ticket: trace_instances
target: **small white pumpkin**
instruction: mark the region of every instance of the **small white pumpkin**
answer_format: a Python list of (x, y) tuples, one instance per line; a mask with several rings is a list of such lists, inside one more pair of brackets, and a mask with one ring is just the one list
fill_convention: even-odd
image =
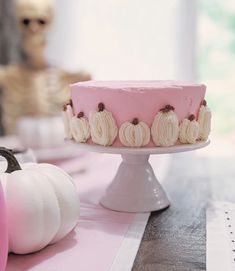
[(71, 120), (70, 126), (71, 128), (71, 132), (73, 139), (77, 142), (83, 143), (87, 141), (89, 139), (90, 135), (90, 129), (88, 119), (85, 117), (83, 112), (81, 112), (76, 116), (78, 117), (73, 116)]
[(200, 108), (198, 117), (199, 129), (199, 134), (198, 139), (203, 141), (207, 140), (211, 130), (211, 120), (212, 116), (211, 111), (207, 106), (207, 102), (204, 100)]
[(99, 103), (98, 106), (98, 111), (94, 111), (90, 113), (89, 120), (92, 141), (97, 144), (101, 145), (106, 146), (112, 145), (117, 136), (118, 130), (115, 119), (113, 118), (112, 113), (106, 110), (105, 111), (105, 107), (103, 103)]
[(165, 146), (163, 147), (173, 146), (176, 142), (178, 138), (179, 132), (179, 124), (177, 116), (174, 112), (174, 107), (170, 105), (166, 105), (165, 107), (161, 109), (159, 113), (155, 116), (151, 129), (152, 139), (156, 146)]
[(66, 139), (72, 139), (71, 126), (70, 127), (71, 120), (74, 115), (72, 106), (72, 102), (70, 99), (70, 103), (69, 103), (65, 105), (64, 104), (62, 115), (62, 119), (63, 119), (65, 135)]
[(199, 123), (195, 120), (195, 116), (193, 115), (191, 115), (187, 118), (189, 119), (184, 119), (180, 125), (179, 139), (181, 143), (190, 144), (195, 144), (198, 137), (199, 131)]
[(141, 122), (136, 118), (134, 118), (132, 122), (126, 122), (122, 124), (119, 130), (119, 138), (121, 142), (124, 146), (131, 147), (140, 147), (144, 146), (148, 144), (150, 140), (150, 129), (146, 123), (145, 122)]
[(60, 145), (64, 143), (65, 134), (63, 122), (60, 116), (24, 116), (18, 121), (17, 126), (17, 135), (22, 145), (26, 148), (40, 149), (45, 148), (50, 148), (62, 146)]
[(9, 242), (9, 252), (13, 252), (19, 254), (24, 254), (34, 252), (39, 250), (50, 244), (55, 243), (63, 238), (76, 226), (79, 216), (79, 200), (76, 188), (70, 176), (66, 174), (63, 170), (53, 165), (45, 164), (27, 163), (20, 165), (12, 153), (12, 151), (5, 148), (0, 148), (0, 155), (6, 158), (8, 162), (6, 173), (0, 173), (0, 178), (3, 188), (5, 196), (7, 210)]

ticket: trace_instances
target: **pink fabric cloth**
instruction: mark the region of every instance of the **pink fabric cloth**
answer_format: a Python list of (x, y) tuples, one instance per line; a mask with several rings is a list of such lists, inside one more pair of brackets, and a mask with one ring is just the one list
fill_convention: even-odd
[(1, 184), (0, 182), (0, 271), (6, 270), (5, 269), (7, 260), (8, 250), (8, 242), (7, 225), (6, 212), (5, 205), (4, 196)]
[(25, 271), (29, 270), (40, 271), (88, 271), (92, 270), (99, 271), (104, 271), (109, 270), (115, 258), (129, 226), (133, 220), (135, 214), (115, 212), (104, 208), (100, 206), (99, 201), (103, 194), (107, 186), (113, 178), (120, 161), (119, 155), (109, 155), (88, 153), (79, 158), (57, 163), (57, 165), (63, 168), (69, 172), (73, 172), (75, 182), (78, 188), (81, 204), (81, 214), (79, 223), (73, 232), (61, 241), (54, 245), (49, 246), (37, 253), (26, 255), (17, 255), (9, 254), (6, 271)]

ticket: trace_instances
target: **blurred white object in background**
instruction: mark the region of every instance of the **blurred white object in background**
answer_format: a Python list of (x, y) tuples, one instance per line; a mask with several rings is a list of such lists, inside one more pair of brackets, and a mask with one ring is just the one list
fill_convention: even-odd
[(162, 1), (150, 0), (146, 1), (140, 0), (116, 0), (108, 1), (86, 0), (70, 0), (69, 3), (63, 0), (57, 0), (55, 24), (53, 29), (49, 37), (49, 46), (47, 52), (47, 57), (49, 61), (69, 70), (76, 70), (80, 68), (85, 68), (97, 79), (164, 79), (195, 80), (195, 42), (196, 30), (197, 0), (168, 0)]
[(174, 77), (178, 80), (183, 80), (188, 81), (195, 82), (197, 78), (197, 58), (198, 54), (197, 29), (198, 15), (199, 1), (195, 0), (177, 0), (178, 3), (176, 11), (175, 26), (175, 40), (174, 44), (175, 48), (175, 57), (174, 55), (175, 64)]
[(17, 160), (19, 163), (34, 162), (36, 163), (37, 161), (36, 156), (33, 150), (32, 149), (28, 149), (20, 150), (20, 149), (15, 151), (15, 156)]
[(17, 134), (22, 145), (26, 148), (40, 149), (45, 148), (49, 148), (58, 147), (65, 143), (64, 142), (65, 135), (63, 122), (61, 116), (45, 117), (34, 117), (28, 116), (20, 119), (17, 128)]

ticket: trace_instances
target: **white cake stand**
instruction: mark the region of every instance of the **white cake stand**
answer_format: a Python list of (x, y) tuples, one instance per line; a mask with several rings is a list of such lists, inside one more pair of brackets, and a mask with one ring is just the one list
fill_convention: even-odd
[(135, 148), (117, 147), (105, 147), (96, 145), (84, 144), (78, 144), (79, 148), (87, 151), (104, 153), (121, 154), (122, 158), (122, 161), (112, 182), (107, 189), (105, 194), (101, 200), (101, 204), (105, 207), (116, 211), (133, 212), (149, 212), (163, 209), (169, 206), (170, 203), (162, 187), (155, 176), (153, 169), (148, 161), (151, 154), (162, 154), (183, 152), (190, 151), (202, 148), (206, 146), (211, 142), (208, 141), (195, 144), (187, 144), (170, 147)]

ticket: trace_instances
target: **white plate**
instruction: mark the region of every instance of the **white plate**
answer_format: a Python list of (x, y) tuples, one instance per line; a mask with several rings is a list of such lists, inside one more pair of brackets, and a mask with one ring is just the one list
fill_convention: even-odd
[[(60, 147), (54, 148), (34, 149), (33, 148), (33, 152), (38, 162), (45, 161), (56, 160), (72, 158), (80, 155), (85, 152), (84, 151), (78, 149), (77, 144), (74, 143), (70, 141), (65, 141)], [(24, 148), (17, 137), (15, 136), (8, 136), (6, 137), (0, 137), (0, 146), (2, 146), (13, 149), (22, 149)]]
[(129, 154), (136, 155), (165, 154), (172, 153), (185, 152), (203, 148), (210, 144), (210, 140), (206, 140), (208, 141), (200, 141), (195, 144), (182, 144), (176, 145), (169, 147), (149, 147), (141, 148), (121, 147), (103, 146), (92, 144), (80, 143), (76, 143), (77, 148), (83, 150), (94, 152), (106, 153), (117, 154)]
[(205, 142), (199, 142), (195, 144), (183, 144), (175, 146), (169, 147), (159, 147), (139, 148), (117, 147), (106, 147), (97, 145), (81, 143), (76, 143), (72, 141), (66, 141), (62, 146), (57, 148), (37, 149), (34, 150), (36, 157), (38, 161), (48, 160), (66, 159), (78, 156), (86, 151), (106, 153), (117, 154), (132, 154), (137, 155), (154, 154), (175, 153), (195, 150), (198, 149), (203, 148), (210, 144), (209, 140)]
[(164, 190), (158, 181), (150, 164), (148, 161), (150, 155), (157, 154), (175, 153), (182, 152), (191, 151), (205, 147), (211, 142), (209, 140), (205, 142), (199, 142), (195, 144), (183, 144), (170, 147), (158, 147), (140, 148), (118, 147), (106, 147), (88, 144), (77, 144), (77, 148), (88, 151), (104, 153), (121, 154), (122, 158), (122, 161), (111, 184), (110, 184), (100, 202), (103, 206), (112, 210), (126, 212), (136, 212), (138, 213), (155, 211), (163, 209), (169, 206), (170, 203)]
[(63, 145), (63, 146), (56, 148), (37, 149), (34, 150), (34, 152), (38, 161), (47, 161), (54, 160), (67, 159), (81, 155), (84, 151), (78, 149), (75, 143), (67, 142), (66, 141)]

